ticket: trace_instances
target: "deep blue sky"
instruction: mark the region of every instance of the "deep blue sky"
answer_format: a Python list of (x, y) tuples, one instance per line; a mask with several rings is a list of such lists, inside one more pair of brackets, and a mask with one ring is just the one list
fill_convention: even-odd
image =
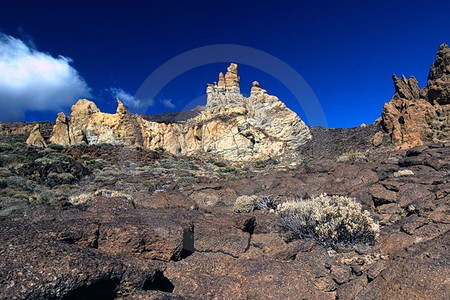
[[(114, 110), (115, 103), (108, 89), (119, 88), (134, 95), (145, 79), (166, 61), (184, 52), (198, 47), (216, 44), (234, 44), (252, 47), (266, 52), (282, 60), (296, 70), (306, 81), (316, 94), (325, 113), (329, 127), (350, 127), (372, 122), (380, 116), (383, 104), (393, 95), (392, 74), (416, 75), (421, 86), (425, 85), (429, 68), (441, 43), (450, 43), (450, 3), (446, 1), (425, 1), (421, 0), (397, 1), (281, 1), (129, 1), (84, 3), (80, 1), (12, 1), (2, 3), (0, 11), (0, 31), (4, 33), (34, 44), (38, 50), (55, 56), (62, 55), (73, 59), (72, 65), (89, 85), (94, 100), (102, 110), (109, 112)], [(155, 100), (169, 99), (176, 105), (175, 109), (166, 108), (158, 102), (147, 112), (157, 113), (193, 106), (192, 100), (205, 94), (206, 84), (217, 80), (217, 72), (225, 70), (227, 63), (217, 63), (196, 68), (176, 78), (159, 93)], [(258, 80), (269, 93), (277, 96), (293, 109), (308, 121), (295, 98), (277, 79), (252, 67), (241, 65), (242, 93), (248, 93), (251, 81)], [(55, 113), (27, 113), (27, 120), (55, 119)]]

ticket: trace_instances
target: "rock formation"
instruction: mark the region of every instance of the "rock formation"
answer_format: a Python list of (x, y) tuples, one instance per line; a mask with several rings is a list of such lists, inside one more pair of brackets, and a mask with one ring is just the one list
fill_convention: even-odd
[(67, 117), (62, 113), (58, 114), (51, 139), (52, 143), (67, 145), (92, 144), (111, 144), (133, 146), (141, 146), (152, 149), (162, 148), (174, 154), (189, 155), (208, 153), (221, 156), (230, 160), (249, 160), (262, 159), (283, 154), (287, 151), (294, 150), (311, 138), (310, 130), (298, 116), (276, 97), (269, 95), (254, 81), (250, 97), (246, 98), (240, 93), (238, 67), (235, 63), (228, 67), (226, 74), (220, 73), (218, 82), (207, 87), (207, 101), (206, 108), (200, 115), (183, 122), (166, 124), (148, 121), (137, 115), (130, 113), (118, 98), (118, 109), (115, 114), (102, 113), (94, 103), (85, 99), (79, 100), (72, 108), (71, 116)]
[(450, 48), (444, 44), (439, 47), (436, 60), (432, 66), (428, 78), (428, 84), (422, 89), (419, 88), (417, 80), (413, 77), (410, 78), (393, 76), (395, 89), (395, 93), (391, 101), (385, 104), (382, 115), (382, 124), (391, 137), (393, 144), (399, 148), (408, 148), (424, 144), (430, 142), (437, 142), (448, 141), (450, 138)]
[(40, 125), (38, 122), (33, 128), (29, 136), (26, 141), (26, 144), (38, 147), (46, 148), (48, 146), (47, 145), (40, 131)]

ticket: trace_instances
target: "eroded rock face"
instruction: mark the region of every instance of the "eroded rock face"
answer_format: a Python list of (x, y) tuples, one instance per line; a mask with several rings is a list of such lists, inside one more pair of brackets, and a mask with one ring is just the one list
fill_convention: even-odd
[(33, 128), (29, 136), (26, 141), (26, 144), (38, 147), (46, 148), (48, 146), (47, 145), (40, 131), (40, 125), (38, 122)]
[(119, 99), (117, 112), (113, 114), (102, 113), (93, 102), (85, 99), (79, 100), (72, 108), (72, 115), (68, 117), (61, 113), (58, 115), (51, 139), (53, 143), (65, 145), (94, 144), (111, 144), (133, 146), (142, 146), (152, 149), (163, 148), (171, 153), (191, 156), (203, 153), (209, 153), (221, 156), (227, 159), (240, 161), (262, 159), (283, 154), (287, 151), (295, 149), (311, 138), (310, 130), (298, 116), (276, 97), (270, 95), (254, 81), (250, 97), (246, 98), (240, 93), (238, 67), (235, 63), (228, 67), (226, 74), (219, 73), (219, 82), (207, 87), (207, 102), (206, 109), (199, 115), (184, 122), (176, 123), (160, 123), (144, 120), (141, 116), (130, 113)]
[(391, 136), (393, 144), (399, 148), (403, 149), (421, 145), (428, 142), (439, 142), (449, 140), (450, 136), (450, 48), (444, 44), (439, 47), (435, 63), (432, 66), (428, 78), (428, 84), (422, 89), (419, 88), (417, 80), (413, 77), (409, 78), (402, 76), (401, 78), (394, 76), (395, 93), (391, 101), (385, 104), (382, 115), (382, 123), (385, 129)]

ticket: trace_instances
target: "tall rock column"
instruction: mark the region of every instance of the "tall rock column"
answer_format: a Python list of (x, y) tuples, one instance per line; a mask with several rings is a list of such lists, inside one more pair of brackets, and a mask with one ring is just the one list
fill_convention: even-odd
[(393, 76), (395, 91), (393, 98), (387, 103), (384, 106), (382, 114), (382, 124), (391, 137), (392, 142), (397, 148), (402, 149), (413, 147), (426, 143), (448, 141), (450, 140), (450, 50), (448, 46), (444, 44), (440, 46), (436, 56), (436, 60), (432, 66), (428, 78), (428, 82), (425, 88), (420, 89), (417, 80), (413, 77), (408, 79), (404, 76), (400, 77)]

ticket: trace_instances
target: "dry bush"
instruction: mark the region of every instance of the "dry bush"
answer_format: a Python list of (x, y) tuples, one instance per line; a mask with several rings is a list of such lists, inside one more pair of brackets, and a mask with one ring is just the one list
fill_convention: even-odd
[(351, 198), (340, 196), (332, 196), (324, 194), (308, 200), (289, 201), (278, 206), (277, 212), (283, 228), (293, 233), (296, 238), (313, 238), (321, 244), (327, 247), (336, 248), (343, 246), (349, 246), (361, 243), (366, 244), (373, 245), (379, 233), (378, 225), (372, 219), (368, 211), (363, 211), (361, 205)]
[(342, 163), (349, 162), (362, 160), (366, 158), (366, 154), (362, 152), (346, 152), (348, 153), (344, 153), (338, 157), (337, 157), (336, 161)]
[(69, 202), (73, 205), (81, 205), (86, 203), (91, 199), (97, 196), (108, 197), (106, 198), (118, 197), (122, 197), (131, 200), (132, 196), (128, 194), (113, 190), (101, 189), (94, 192), (87, 192), (69, 197)]
[(410, 176), (414, 175), (414, 172), (408, 169), (403, 169), (405, 170), (400, 170), (396, 172), (393, 173), (394, 178), (395, 177), (399, 177)]
[(245, 196), (239, 196), (236, 200), (234, 204), (233, 209), (235, 212), (242, 213), (248, 213), (254, 211), (256, 208), (256, 203), (259, 198), (259, 197), (255, 195), (249, 196), (243, 195)]
[(278, 206), (280, 201), (279, 200), (279, 199), (271, 195), (267, 195), (269, 196), (262, 196), (258, 198), (255, 204), (257, 210), (266, 210), (270, 211), (275, 210)]

